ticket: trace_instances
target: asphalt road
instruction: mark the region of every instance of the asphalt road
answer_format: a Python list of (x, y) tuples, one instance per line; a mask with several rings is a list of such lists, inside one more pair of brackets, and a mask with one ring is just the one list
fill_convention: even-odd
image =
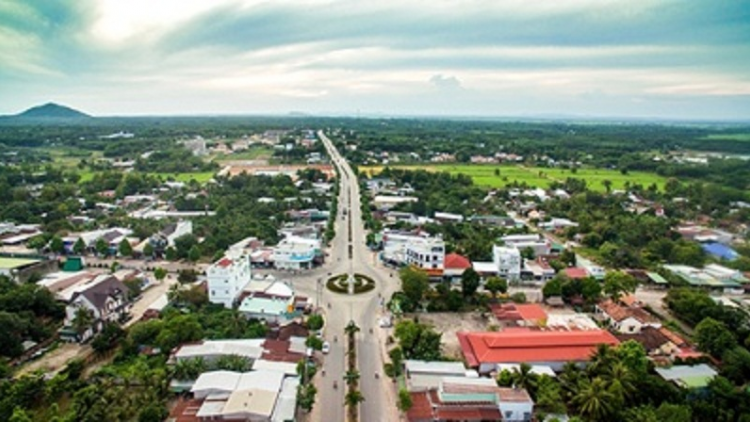
[[(366, 234), (360, 212), (360, 195), (358, 181), (351, 168), (322, 131), (318, 133), (334, 163), (340, 171), (341, 181), (336, 229), (336, 235), (332, 242), (327, 263), (320, 268), (292, 278), (296, 289), (316, 299), (320, 290), (320, 306), (326, 316), (325, 338), (330, 342), (331, 349), (324, 359), (323, 368), (325, 375), (318, 378), (318, 397), (312, 420), (336, 422), (345, 420), (344, 396), (345, 392), (343, 377), (345, 370), (345, 340), (344, 327), (353, 320), (361, 329), (357, 336), (358, 367), (360, 372), (360, 389), (365, 399), (360, 408), (360, 420), (365, 422), (395, 420), (399, 417), (396, 409), (393, 388), (390, 382), (383, 379), (382, 372), (384, 359), (383, 334), (377, 324), (380, 314), (380, 297), (389, 297), (397, 288), (398, 280), (388, 269), (375, 265), (373, 254), (365, 245)], [(326, 290), (324, 284), (330, 274), (352, 273), (351, 272), (366, 274), (376, 281), (375, 291), (353, 296), (334, 293)], [(335, 379), (338, 385), (337, 389), (332, 388)], [(349, 233), (351, 227), (351, 243)]]

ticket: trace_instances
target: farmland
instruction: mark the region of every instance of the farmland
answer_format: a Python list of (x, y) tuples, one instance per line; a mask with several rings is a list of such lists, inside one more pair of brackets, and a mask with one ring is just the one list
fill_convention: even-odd
[[(501, 187), (515, 183), (532, 187), (548, 188), (552, 181), (563, 181), (570, 177), (586, 180), (588, 187), (593, 190), (600, 191), (606, 190), (603, 183), (606, 179), (612, 182), (612, 189), (623, 189), (627, 181), (632, 185), (639, 184), (647, 187), (654, 183), (662, 190), (666, 181), (665, 178), (652, 173), (633, 171), (623, 175), (619, 170), (588, 168), (580, 168), (575, 171), (558, 168), (529, 167), (513, 165), (454, 164), (428, 165), (423, 166), (409, 165), (391, 167), (415, 170), (422, 169), (429, 171), (444, 171), (454, 174), (464, 174), (470, 176), (477, 185), (488, 187)], [(382, 170), (382, 166), (360, 167), (360, 171), (372, 175), (377, 174)]]

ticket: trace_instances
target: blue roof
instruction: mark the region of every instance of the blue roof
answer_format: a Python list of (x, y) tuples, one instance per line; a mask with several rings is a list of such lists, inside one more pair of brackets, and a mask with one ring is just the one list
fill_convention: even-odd
[(718, 243), (708, 243), (702, 244), (702, 248), (709, 254), (723, 259), (730, 260), (730, 261), (735, 259), (739, 256), (737, 252), (731, 248), (725, 245)]

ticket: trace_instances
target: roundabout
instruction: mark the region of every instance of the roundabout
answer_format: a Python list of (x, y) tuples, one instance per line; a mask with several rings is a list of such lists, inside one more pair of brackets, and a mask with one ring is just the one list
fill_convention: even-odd
[(375, 289), (375, 281), (370, 277), (363, 274), (356, 273), (354, 274), (341, 274), (335, 275), (329, 278), (326, 283), (327, 289), (334, 293), (354, 295), (368, 292)]

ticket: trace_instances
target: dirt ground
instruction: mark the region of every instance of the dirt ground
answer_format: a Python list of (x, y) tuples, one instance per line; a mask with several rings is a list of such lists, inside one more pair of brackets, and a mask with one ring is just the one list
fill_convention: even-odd
[(61, 343), (59, 347), (48, 353), (39, 359), (28, 363), (23, 366), (16, 372), (16, 376), (19, 376), (41, 370), (46, 373), (50, 373), (55, 374), (64, 368), (67, 362), (75, 358), (85, 358), (91, 351), (91, 347), (87, 345), (83, 346), (76, 343)]
[(497, 323), (488, 312), (487, 318), (483, 318), (480, 312), (471, 312), (469, 313), (439, 313), (419, 314), (418, 318), (420, 322), (432, 325), (436, 331), (443, 333), (442, 337), (443, 351), (444, 355), (458, 359), (462, 359), (461, 350), (456, 333), (460, 331), (487, 331), (490, 326)]

